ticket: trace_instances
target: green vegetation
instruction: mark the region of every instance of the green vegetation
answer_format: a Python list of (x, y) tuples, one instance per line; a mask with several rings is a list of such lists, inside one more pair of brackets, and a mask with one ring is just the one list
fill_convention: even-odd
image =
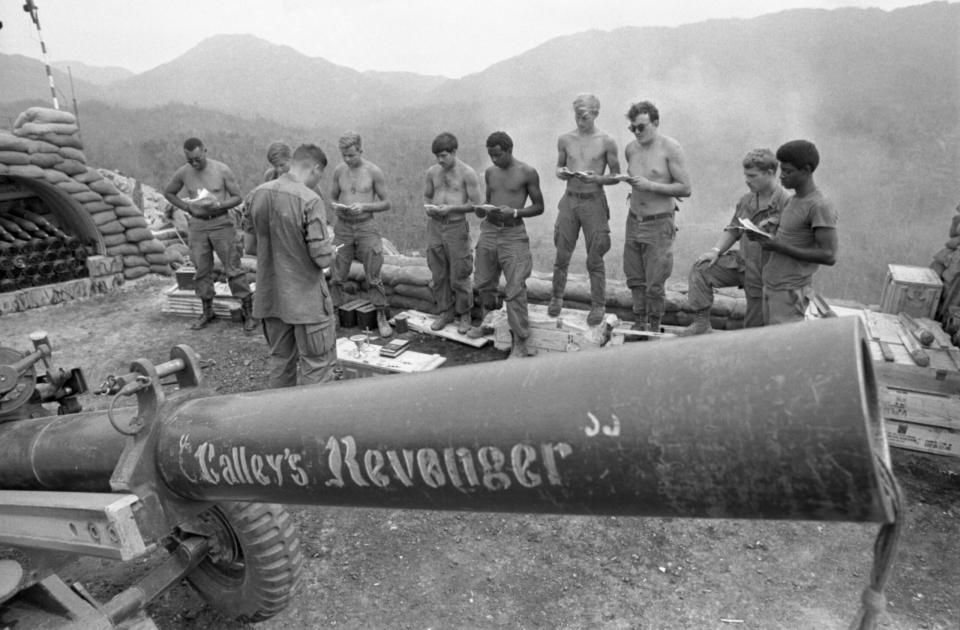
[[(349, 128), (363, 135), (365, 156), (383, 168), (394, 210), (382, 216), (386, 236), (404, 251), (423, 250), (423, 172), (434, 161), (428, 146), (437, 132), (450, 131), (460, 139), (460, 157), (480, 173), (489, 165), (483, 141), (494, 130), (505, 130), (515, 139), (515, 156), (539, 170), (546, 203), (546, 214), (527, 222), (537, 271), (550, 272), (553, 256), (552, 229), (562, 185), (553, 175), (557, 135), (574, 127), (569, 103), (578, 92), (595, 91), (602, 104), (598, 125), (617, 139), (621, 154), (630, 137), (623, 116), (630, 102), (649, 98), (661, 108), (661, 130), (685, 146), (694, 194), (681, 205), (673, 277), (683, 280), (695, 255), (712, 245), (745, 188), (739, 161), (748, 150), (804, 137), (818, 144), (822, 158), (816, 182), (839, 210), (840, 257), (836, 267), (821, 269), (814, 283), (824, 295), (871, 303), (879, 300), (888, 263), (926, 265), (947, 238), (947, 229), (960, 193), (960, 4), (938, 2), (887, 12), (875, 9), (793, 10), (748, 20), (717, 20), (670, 29), (629, 27), (607, 32), (592, 31), (555, 39), (475, 75), (452, 81), (395, 75), (364, 75), (298, 55), (250, 37), (218, 38), (203, 46), (203, 55), (190, 55), (152, 71), (115, 82), (95, 101), (96, 87), (86, 85), (80, 116), (89, 163), (119, 170), (161, 189), (183, 158), (180, 146), (186, 136), (201, 136), (213, 157), (231, 165), (246, 191), (258, 183), (266, 166), (265, 150), (270, 141), (316, 142), (337, 162), (336, 139)], [(626, 186), (608, 187), (614, 246), (607, 258), (608, 275), (620, 277)], [(11, 120), (31, 102), (0, 104), (0, 120)], [(203, 107), (175, 104), (183, 93), (204, 93)], [(583, 246), (573, 259), (573, 273), (583, 272)], [(17, 76), (14, 60), (1, 56), (12, 75)], [(216, 87), (190, 92), (191, 84)], [(278, 68), (299, 78), (288, 82)], [(39, 70), (37, 95), (44, 94)]]

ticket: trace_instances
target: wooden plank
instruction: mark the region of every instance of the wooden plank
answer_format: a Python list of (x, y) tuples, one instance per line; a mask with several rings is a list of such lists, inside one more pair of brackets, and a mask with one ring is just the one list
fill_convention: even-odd
[(960, 457), (960, 432), (944, 428), (891, 420), (884, 420), (889, 446), (900, 448), (956, 457)]
[(887, 363), (881, 360), (873, 363), (875, 376), (880, 383), (887, 386), (921, 392), (937, 393), (951, 395), (960, 393), (960, 373), (953, 369), (941, 369), (923, 368), (913, 364), (895, 363)]
[(919, 341), (907, 330), (902, 327), (898, 332), (898, 336), (902, 344), (906, 348), (911, 359), (918, 365), (922, 367), (928, 367), (930, 364), (930, 358), (926, 351), (922, 349)]
[[(638, 338), (645, 338), (649, 340), (654, 340), (659, 341), (665, 339), (677, 338), (679, 336), (675, 333), (666, 331), (667, 326), (662, 328), (666, 329), (662, 332), (644, 331), (638, 331), (627, 328), (614, 328), (612, 333), (622, 335), (627, 338), (634, 338), (634, 340)], [(680, 329), (682, 327), (670, 327)]]
[[(202, 313), (202, 302), (193, 290), (180, 289), (176, 284), (164, 291), (164, 301), (161, 307), (161, 313), (185, 316), (196, 316)], [(231, 295), (228, 283), (214, 283), (215, 295), (213, 302), (213, 309), (218, 318), (230, 320), (232, 310), (240, 309), (241, 301)], [(255, 284), (251, 284), (251, 290), (255, 289)]]
[(942, 328), (938, 322), (928, 318), (917, 318), (916, 321), (932, 332), (935, 338), (935, 344), (946, 352), (954, 365), (955, 369), (960, 370), (960, 349), (954, 346), (950, 335)]
[[(548, 305), (530, 304), (528, 308), (528, 316), (530, 336), (527, 340), (527, 346), (548, 352), (568, 352), (593, 350), (613, 345), (619, 345), (623, 337), (612, 332), (621, 323), (618, 317), (611, 313), (606, 314), (603, 321), (596, 326), (590, 326), (586, 321), (589, 310), (563, 308), (557, 317), (548, 315)], [(512, 344), (512, 337), (505, 315), (496, 321), (494, 337), (495, 346), (500, 349), (509, 349)]]
[(446, 357), (438, 354), (427, 354), (409, 350), (396, 357), (381, 357), (379, 353), (381, 346), (369, 343), (362, 352), (358, 352), (356, 344), (345, 337), (339, 337), (337, 341), (337, 352), (338, 358), (341, 362), (350, 366), (359, 368), (364, 367), (387, 372), (398, 373), (408, 373), (428, 371), (435, 369), (446, 361)]
[(960, 431), (960, 396), (955, 395), (926, 393), (881, 386), (879, 394), (882, 415), (886, 420), (901, 421), (940, 427)]
[(479, 348), (484, 346), (492, 341), (492, 333), (479, 338), (472, 338), (458, 332), (456, 322), (449, 324), (439, 331), (432, 330), (431, 326), (438, 316), (424, 313), (416, 310), (411, 309), (402, 312), (407, 314), (407, 324), (409, 328), (418, 332), (448, 339), (474, 347)]

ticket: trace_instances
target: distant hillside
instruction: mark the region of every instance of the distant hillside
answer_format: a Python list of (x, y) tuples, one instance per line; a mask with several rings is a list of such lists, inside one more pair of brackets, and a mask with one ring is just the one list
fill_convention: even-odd
[(270, 118), (288, 124), (313, 125), (328, 121), (342, 121), (341, 125), (352, 126), (359, 118), (378, 115), (388, 108), (396, 109), (404, 105), (409, 93), (406, 89), (391, 91), (388, 84), (354, 70), (317, 58), (310, 58), (287, 46), (278, 46), (248, 35), (222, 35), (208, 39), (173, 61), (128, 79), (111, 84), (104, 93), (106, 98), (125, 106), (160, 105), (173, 102), (218, 109), (241, 116)]
[[(695, 255), (714, 241), (744, 187), (739, 159), (749, 150), (804, 136), (819, 145), (823, 159), (816, 180), (840, 209), (840, 263), (817, 277), (826, 294), (868, 301), (878, 299), (887, 263), (925, 264), (942, 243), (960, 188), (960, 4), (936, 2), (887, 12), (875, 9), (792, 10), (748, 20), (716, 20), (674, 28), (622, 28), (610, 32), (590, 31), (556, 39), (459, 81), (397, 73), (356, 72), (249, 36), (220, 36), (206, 41), (171, 63), (104, 87), (88, 83), (78, 92), (141, 108), (133, 113), (115, 105), (102, 105), (102, 114), (81, 112), (89, 154), (105, 151), (103, 158), (163, 176), (183, 160), (178, 147), (187, 132), (216, 140), (218, 153), (243, 166), (236, 167), (246, 183), (255, 182), (266, 142), (274, 138), (319, 141), (335, 162), (337, 135), (351, 127), (363, 134), (365, 155), (384, 168), (395, 204), (393, 227), (410, 231), (422, 223), (422, 171), (433, 162), (429, 142), (440, 131), (452, 131), (461, 139), (461, 157), (481, 172), (489, 165), (482, 142), (491, 131), (502, 129), (514, 136), (516, 156), (540, 171), (547, 212), (529, 223), (538, 269), (549, 270), (552, 257), (552, 226), (563, 185), (553, 176), (557, 135), (574, 127), (570, 103), (578, 92), (593, 91), (603, 102), (598, 125), (613, 135), (622, 151), (631, 138), (623, 115), (632, 100), (651, 99), (661, 108), (661, 130), (685, 146), (694, 194), (680, 206), (675, 275), (682, 278)], [(622, 185), (609, 188), (614, 244), (607, 273), (619, 275), (626, 188)], [(402, 239), (388, 233), (400, 246), (420, 247), (415, 231)], [(44, 98), (42, 69), (31, 98)], [(21, 67), (0, 54), (0, 71)], [(0, 103), (14, 99), (8, 91), (5, 74)]]
[[(436, 75), (421, 75), (410, 72), (391, 72), (367, 71), (362, 74), (394, 90), (408, 98), (418, 102), (422, 99), (424, 94), (431, 92), (438, 87), (447, 83), (450, 79)], [(405, 106), (410, 104), (406, 102)]]
[(97, 85), (106, 85), (116, 81), (132, 77), (135, 73), (124, 68), (115, 66), (105, 67), (100, 67), (90, 66), (81, 62), (75, 61), (59, 61), (52, 64), (53, 67), (65, 73), (72, 73), (75, 82), (78, 79)]
[[(0, 55), (0, 103), (10, 103), (31, 99), (43, 99), (46, 106), (51, 106), (50, 89), (44, 64), (38, 60), (21, 55)], [(72, 97), (68, 75), (58, 69), (52, 68), (54, 83), (58, 91), (58, 99), (68, 104)], [(74, 76), (74, 86), (81, 97), (91, 97), (100, 94), (100, 87)], [(1, 126), (10, 126), (4, 121), (0, 121)]]

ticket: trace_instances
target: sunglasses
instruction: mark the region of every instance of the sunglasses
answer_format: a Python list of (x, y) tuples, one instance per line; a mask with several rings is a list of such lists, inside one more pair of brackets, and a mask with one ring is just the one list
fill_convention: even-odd
[(650, 124), (632, 124), (627, 127), (630, 131), (635, 133), (644, 131)]

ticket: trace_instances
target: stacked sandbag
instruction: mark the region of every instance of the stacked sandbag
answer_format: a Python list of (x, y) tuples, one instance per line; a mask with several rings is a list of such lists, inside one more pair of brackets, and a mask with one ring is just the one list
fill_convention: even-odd
[(3, 166), (2, 173), (45, 180), (73, 199), (90, 215), (102, 236), (107, 255), (120, 257), (123, 262), (123, 276), (128, 279), (134, 279), (151, 272), (166, 275), (172, 274), (163, 244), (155, 239), (140, 208), (109, 179), (105, 178), (101, 172), (88, 166), (74, 115), (69, 112), (39, 107), (31, 107), (19, 115), (15, 122), (12, 135), (0, 132), (0, 162)]
[(154, 230), (154, 237), (165, 247), (165, 256), (168, 263), (173, 269), (177, 269), (185, 264), (189, 261), (189, 248), (187, 240), (188, 233), (175, 227), (168, 227), (157, 230)]
[(108, 169), (97, 169), (104, 178), (109, 180), (120, 192), (128, 196), (136, 207), (141, 210), (149, 228), (155, 232), (164, 228), (168, 223), (164, 210), (169, 204), (161, 192), (150, 186), (142, 184), (139, 180)]
[[(401, 309), (413, 309), (428, 313), (437, 312), (432, 290), (432, 276), (425, 259), (421, 257), (393, 256), (384, 256), (381, 276), (390, 306)], [(742, 291), (735, 289), (724, 289), (716, 293), (711, 313), (711, 322), (715, 329), (742, 329), (745, 315), (746, 302)], [(692, 323), (694, 311), (688, 306), (686, 283), (667, 283), (663, 324), (683, 327)], [(606, 310), (626, 321), (633, 321), (631, 292), (621, 280), (608, 279), (606, 290)], [(564, 299), (564, 308), (590, 310), (590, 285), (587, 275), (571, 274), (568, 278)], [(532, 303), (548, 304), (552, 295), (552, 275), (534, 271), (527, 282), (528, 300)], [(366, 284), (362, 265), (355, 261), (352, 265), (344, 289), (346, 293), (369, 298), (369, 288)], [(498, 291), (502, 299), (505, 287), (502, 278)], [(479, 297), (475, 295), (475, 303), (479, 311)]]

